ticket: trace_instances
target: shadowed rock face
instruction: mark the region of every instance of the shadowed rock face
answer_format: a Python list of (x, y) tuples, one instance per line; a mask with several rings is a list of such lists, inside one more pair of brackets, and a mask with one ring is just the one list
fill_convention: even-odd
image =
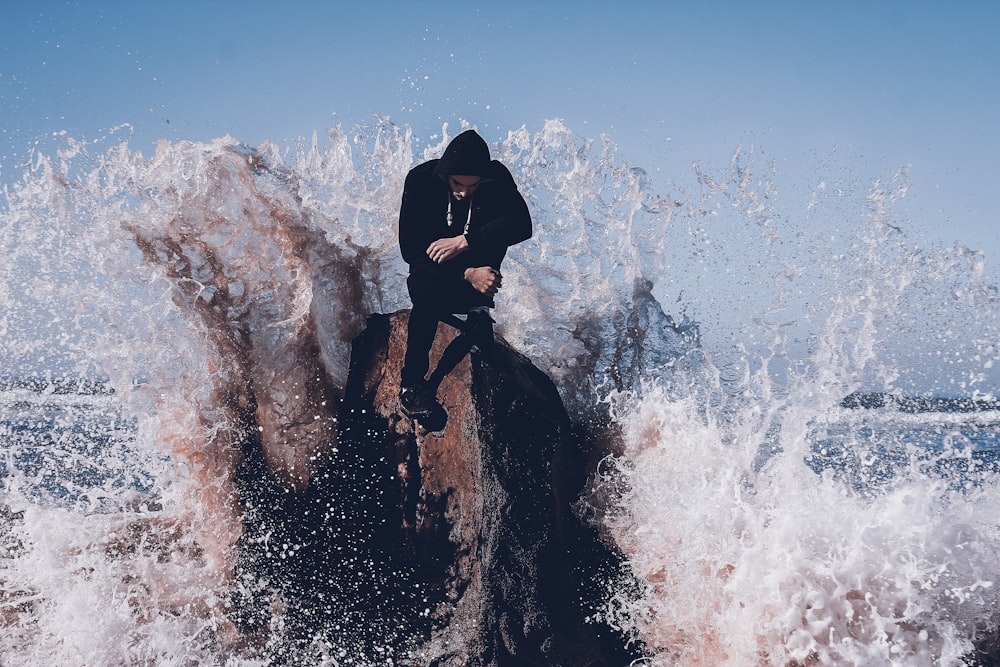
[[(438, 394), (451, 418), (442, 433), (421, 435), (398, 410), (398, 376), (405, 346), (406, 312), (370, 317), (367, 330), (354, 342), (349, 378), (341, 405), (338, 447), (304, 493), (288, 494), (275, 479), (270, 484), (260, 458), (251, 455), (239, 478), (249, 513), (238, 578), (259, 590), (242, 601), (244, 626), (264, 625), (276, 605), (284, 611), (285, 651), (345, 651), (345, 655), (389, 655), (399, 664), (447, 666), (624, 665), (636, 657), (623, 649), (621, 639), (600, 625), (585, 622), (587, 599), (596, 596), (596, 573), (616, 565), (615, 558), (575, 516), (570, 506), (583, 484), (584, 459), (553, 383), (527, 360), (500, 340), (491, 352), (470, 354), (445, 380)], [(442, 324), (431, 363), (455, 333)]]

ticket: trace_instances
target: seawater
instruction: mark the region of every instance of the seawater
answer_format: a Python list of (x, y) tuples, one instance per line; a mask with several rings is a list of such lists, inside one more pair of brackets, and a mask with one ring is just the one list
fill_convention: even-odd
[[(842, 399), (855, 392), (975, 398), (987, 407), (996, 394), (997, 289), (983, 278), (984, 256), (961, 246), (937, 247), (906, 233), (906, 169), (859, 178), (848, 165), (824, 166), (804, 178), (785, 176), (752, 147), (736, 147), (729, 162), (717, 168), (694, 162), (664, 184), (625, 160), (609, 140), (581, 137), (554, 120), (535, 132), (518, 128), (491, 149), (512, 169), (533, 212), (536, 236), (510, 252), (497, 314), (498, 332), (552, 376), (576, 419), (610, 414), (622, 431), (621, 450), (602, 461), (577, 509), (603, 529), (626, 556), (626, 568), (610, 577), (593, 614), (647, 647), (649, 665), (962, 665), (978, 640), (1000, 626), (995, 578), (1000, 570), (997, 413), (843, 407)], [(439, 155), (453, 133), (447, 126), (421, 151), (408, 129), (381, 122), (293, 145), (248, 147), (227, 136), (210, 143), (161, 143), (150, 157), (130, 149), (127, 140), (100, 146), (70, 140), (57, 155), (37, 155), (18, 182), (7, 186), (0, 220), (3, 388), (0, 394), (0, 549), (0, 634), (4, 664), (265, 664), (278, 647), (241, 645), (230, 620), (234, 581), (223, 535), (234, 528), (222, 508), (231, 489), (239, 426), (222, 389), (245, 371), (218, 336), (227, 321), (252, 317), (263, 349), (255, 364), (280, 363), (283, 336), (308, 310), (323, 332), (322, 362), (334, 384), (345, 381), (350, 341), (369, 314), (408, 306), (394, 228), (403, 176), (415, 162)], [(327, 664), (390, 665), (386, 650), (360, 656), (326, 638), (314, 652)], [(185, 305), (221, 295), (220, 328), (192, 316)], [(189, 279), (179, 281), (163, 269), (171, 261), (186, 261)], [(138, 241), (152, 236), (170, 240), (151, 252)], [(280, 607), (274, 607), (273, 638), (280, 644)], [(83, 387), (74, 378), (100, 379)]]

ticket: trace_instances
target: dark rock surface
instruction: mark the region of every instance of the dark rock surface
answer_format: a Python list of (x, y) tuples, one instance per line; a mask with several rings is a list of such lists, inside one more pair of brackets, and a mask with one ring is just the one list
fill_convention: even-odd
[[(295, 492), (268, 473), (260, 452), (250, 452), (238, 478), (247, 518), (237, 571), (239, 622), (275, 663), (293, 664), (311, 658), (353, 659), (352, 664), (433, 665), (437, 667), (628, 665), (637, 656), (613, 630), (586, 619), (601, 596), (601, 574), (618, 568), (618, 559), (576, 515), (572, 507), (584, 485), (587, 457), (551, 380), (499, 338), (492, 352), (472, 352), (444, 381), (438, 394), (449, 413), (448, 425), (441, 433), (423, 434), (398, 411), (398, 376), (405, 346), (406, 312), (370, 317), (367, 329), (354, 341), (349, 378), (339, 410), (337, 447), (318, 464), (306, 491)], [(455, 333), (442, 324), (432, 355), (432, 364)]]

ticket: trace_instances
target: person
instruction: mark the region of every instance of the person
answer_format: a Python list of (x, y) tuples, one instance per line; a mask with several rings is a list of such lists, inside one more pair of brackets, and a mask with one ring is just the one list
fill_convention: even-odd
[[(400, 380), (400, 405), (406, 415), (424, 422), (438, 421), (427, 430), (443, 429), (446, 416), (435, 395), (442, 377), (474, 346), (487, 347), (494, 341), (490, 309), (495, 307), (494, 297), (502, 285), (501, 263), (509, 247), (532, 237), (532, 224), (528, 207), (507, 167), (491, 157), (487, 143), (473, 130), (464, 131), (450, 142), (441, 158), (427, 161), (411, 169), (405, 180), (399, 216), (399, 243), (402, 257), (409, 266), (407, 286), (412, 305), (407, 332), (407, 344)], [(428, 380), (429, 356), (439, 321), (448, 322), (462, 331), (445, 352), (434, 373)], [(467, 315), (463, 323), (455, 314)]]

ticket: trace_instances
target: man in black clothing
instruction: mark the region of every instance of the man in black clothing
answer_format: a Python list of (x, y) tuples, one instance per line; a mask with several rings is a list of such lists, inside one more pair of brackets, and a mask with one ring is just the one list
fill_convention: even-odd
[[(456, 321), (452, 314), (467, 314), (458, 345), (462, 356), (474, 345), (486, 346), (494, 339), (489, 309), (495, 306), (493, 298), (502, 285), (500, 266), (508, 247), (530, 238), (532, 231), (530, 214), (509, 170), (501, 162), (491, 159), (487, 144), (474, 130), (466, 130), (450, 142), (441, 159), (431, 160), (412, 169), (406, 177), (399, 218), (399, 239), (402, 256), (410, 268), (407, 284), (412, 304), (408, 327), (407, 348), (401, 375), (400, 403), (406, 415), (431, 423), (431, 413), (444, 414), (434, 395), (442, 378), (437, 371), (428, 382), (429, 355), (439, 320)], [(444, 426), (443, 417), (436, 425), (435, 431)]]

